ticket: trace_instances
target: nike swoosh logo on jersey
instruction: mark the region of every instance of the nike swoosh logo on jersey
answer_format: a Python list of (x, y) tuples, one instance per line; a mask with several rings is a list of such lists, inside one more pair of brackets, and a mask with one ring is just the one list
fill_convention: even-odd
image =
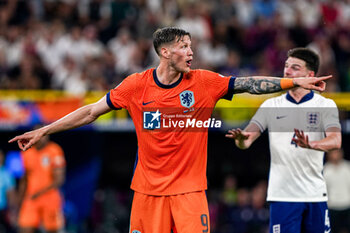
[(287, 117), (287, 115), (282, 115), (284, 116), (277, 116), (276, 119), (281, 119)]
[(143, 104), (144, 106), (154, 102), (156, 101), (150, 101), (148, 102), (142, 102), (142, 106)]
[(327, 229), (329, 230), (325, 230), (325, 233), (330, 233), (331, 231), (331, 229)]

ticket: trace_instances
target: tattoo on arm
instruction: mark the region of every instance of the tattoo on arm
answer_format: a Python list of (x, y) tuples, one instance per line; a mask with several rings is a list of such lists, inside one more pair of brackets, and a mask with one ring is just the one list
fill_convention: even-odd
[(235, 93), (239, 93), (248, 92), (252, 94), (261, 94), (277, 92), (282, 90), (280, 83), (280, 78), (266, 77), (240, 77), (235, 79), (234, 90)]

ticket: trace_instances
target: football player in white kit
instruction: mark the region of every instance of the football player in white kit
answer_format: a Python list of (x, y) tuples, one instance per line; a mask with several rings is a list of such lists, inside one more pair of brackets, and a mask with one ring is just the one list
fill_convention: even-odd
[[(268, 127), (271, 159), (268, 187), (267, 200), (270, 204), (270, 233), (330, 233), (330, 226), (328, 214), (326, 184), (322, 173), (324, 157), (324, 152), (336, 149), (341, 147), (341, 132), (337, 107), (334, 101), (306, 89), (296, 87), (283, 95), (266, 100), (260, 107), (248, 125), (244, 130), (238, 129), (229, 130), (226, 137), (234, 139), (237, 146), (241, 149), (247, 149), (261, 134)], [(296, 48), (288, 51), (288, 58), (285, 63), (284, 72), (284, 78), (304, 77), (314, 77), (318, 71), (319, 63), (319, 58), (317, 54), (306, 48)]]

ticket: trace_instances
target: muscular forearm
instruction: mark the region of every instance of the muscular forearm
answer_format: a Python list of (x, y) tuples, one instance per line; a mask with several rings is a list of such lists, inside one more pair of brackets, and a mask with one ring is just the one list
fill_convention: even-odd
[(310, 143), (310, 147), (313, 149), (326, 152), (336, 149), (339, 149), (341, 146), (341, 136), (339, 135), (334, 134), (326, 137), (321, 140), (317, 141), (311, 141)]
[(252, 76), (250, 77), (240, 77), (236, 78), (234, 87), (234, 91), (237, 93), (248, 92), (252, 94), (261, 94), (277, 92), (283, 90), (281, 86), (281, 78), (274, 77), (256, 76)]
[(79, 127), (90, 123), (95, 120), (96, 120), (97, 116), (93, 115), (92, 112), (92, 105), (89, 105), (82, 107), (73, 112), (58, 120), (53, 123), (42, 128), (44, 135), (47, 135), (62, 131), (63, 131)]

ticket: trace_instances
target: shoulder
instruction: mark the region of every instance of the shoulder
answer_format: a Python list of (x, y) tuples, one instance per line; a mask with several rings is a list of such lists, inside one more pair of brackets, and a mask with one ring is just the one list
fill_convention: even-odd
[(153, 74), (154, 68), (152, 68), (139, 73), (134, 73), (128, 76), (117, 86), (114, 88), (117, 88), (122, 85), (125, 86), (125, 85), (135, 87), (139, 86), (143, 86), (146, 81), (153, 77)]
[(59, 153), (63, 155), (63, 150), (61, 146), (54, 142), (50, 141), (47, 145), (46, 148), (52, 152), (56, 154), (57, 153)]
[(315, 93), (314, 96), (316, 102), (319, 106), (324, 107), (337, 107), (337, 106), (334, 100), (333, 100), (329, 98), (327, 98), (319, 94)]
[(343, 162), (348, 168), (350, 171), (350, 161), (345, 159), (344, 158)]
[(195, 69), (193, 70), (189, 70), (191, 71), (187, 73), (187, 76), (194, 77), (199, 77), (203, 78), (212, 77), (218, 77), (216, 76), (225, 77), (223, 76), (218, 73), (211, 71), (203, 69)]
[(286, 94), (282, 94), (282, 95), (275, 97), (270, 98), (266, 100), (262, 103), (261, 107), (270, 107), (283, 106), (285, 102), (286, 98)]
[(34, 154), (36, 150), (35, 149), (34, 147), (31, 148), (25, 151), (21, 151), (20, 153), (21, 157), (23, 160), (27, 160), (29, 156), (30, 157), (33, 153)]

